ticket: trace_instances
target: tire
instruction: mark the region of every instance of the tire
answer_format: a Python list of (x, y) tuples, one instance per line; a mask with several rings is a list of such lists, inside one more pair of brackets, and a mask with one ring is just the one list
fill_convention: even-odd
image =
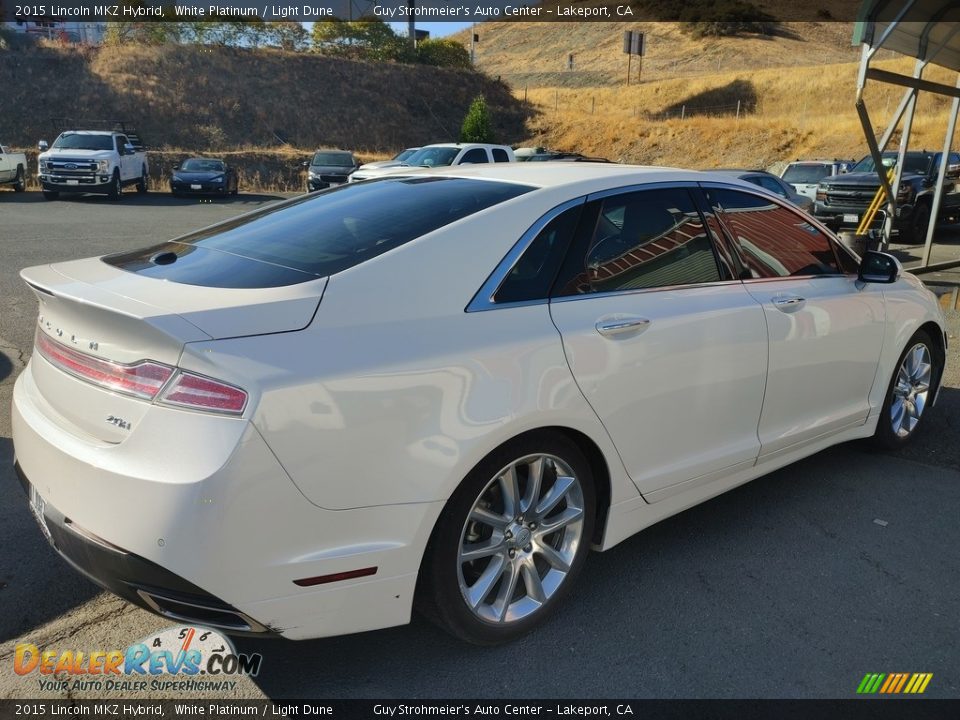
[(145, 165), (142, 168), (140, 180), (136, 183), (136, 189), (138, 194), (146, 194), (148, 191), (148, 177)]
[(924, 423), (933, 389), (937, 387), (943, 369), (942, 362), (930, 337), (925, 331), (918, 331), (909, 341), (900, 356), (889, 384), (874, 439), (882, 448), (895, 450), (901, 448), (910, 442)]
[(51, 201), (58, 200), (60, 193), (57, 191), (53, 191), (43, 190), (42, 194), (43, 194), (44, 199)]
[(115, 170), (108, 195), (109, 200), (118, 201), (122, 198), (123, 190), (122, 184), (119, 172)]
[(907, 237), (905, 238), (908, 244), (920, 244), (925, 241), (928, 228), (931, 218), (930, 205), (925, 202), (919, 204), (914, 208), (907, 231)]
[(26, 184), (24, 170), (22, 166), (18, 166), (16, 175), (13, 186), (15, 192), (24, 192), (26, 188)]
[[(479, 645), (493, 645), (518, 639), (546, 619), (574, 584), (588, 554), (594, 524), (595, 496), (591, 467), (577, 445), (561, 434), (539, 431), (519, 436), (488, 455), (467, 476), (449, 500), (431, 536), (420, 572), (416, 606), (421, 613), (457, 638)], [(540, 487), (533, 483), (539, 467)]]

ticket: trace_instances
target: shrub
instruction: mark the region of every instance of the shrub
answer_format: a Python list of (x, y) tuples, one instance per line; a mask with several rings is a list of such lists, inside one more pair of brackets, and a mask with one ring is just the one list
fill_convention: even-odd
[(445, 38), (429, 39), (419, 42), (417, 46), (417, 58), (418, 62), (429, 65), (459, 68), (471, 68), (469, 53), (463, 45), (451, 39)]
[(479, 142), (486, 143), (493, 142), (493, 132), (490, 118), (484, 96), (480, 95), (473, 100), (463, 122), (460, 135), (461, 142)]

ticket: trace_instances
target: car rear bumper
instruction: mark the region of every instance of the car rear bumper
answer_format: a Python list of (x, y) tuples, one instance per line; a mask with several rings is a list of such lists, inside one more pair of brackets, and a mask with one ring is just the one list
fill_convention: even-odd
[[(422, 552), (443, 503), (410, 504), (329, 511), (311, 504), (298, 490), (250, 422), (153, 407), (121, 443), (98, 442), (74, 433), (41, 396), (28, 366), (15, 383), (12, 410), (13, 439), (18, 475), (42, 497), (52, 543), (70, 564), (102, 586), (136, 604), (172, 618), (221, 627), (234, 632), (271, 631), (292, 639), (338, 635), (408, 623)], [(294, 582), (375, 567), (369, 576), (306, 585)], [(158, 434), (147, 416), (158, 412), (169, 431)], [(134, 435), (152, 425), (146, 446), (153, 446), (149, 456)]]

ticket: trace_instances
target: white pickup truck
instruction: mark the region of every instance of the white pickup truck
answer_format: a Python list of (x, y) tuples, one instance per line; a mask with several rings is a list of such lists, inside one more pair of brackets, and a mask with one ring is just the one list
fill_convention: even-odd
[(350, 176), (349, 182), (355, 182), (391, 174), (401, 173), (407, 168), (454, 166), (464, 164), (476, 164), (506, 162), (517, 162), (511, 146), (480, 143), (443, 143), (423, 146), (397, 166), (382, 167), (358, 170)]
[(138, 193), (146, 193), (149, 174), (147, 155), (142, 146), (134, 145), (125, 133), (113, 131), (99, 131), (71, 130), (61, 133), (50, 147), (44, 140), (39, 143), (39, 179), (45, 199), (54, 200), (63, 192), (107, 194), (113, 200), (120, 200), (125, 186), (135, 185)]
[(26, 156), (22, 153), (14, 153), (6, 146), (0, 145), (0, 185), (5, 184), (11, 184), (16, 192), (24, 192), (26, 185), (26, 171), (27, 165)]

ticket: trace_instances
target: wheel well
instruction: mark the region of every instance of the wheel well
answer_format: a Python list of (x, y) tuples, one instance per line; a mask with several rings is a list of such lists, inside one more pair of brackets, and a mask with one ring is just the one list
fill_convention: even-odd
[[(924, 331), (933, 341), (933, 349), (938, 359), (941, 375), (945, 366), (946, 346), (946, 341), (943, 330), (934, 321), (929, 321), (921, 326), (917, 331)], [(939, 385), (940, 378), (936, 379)]]
[(590, 464), (595, 483), (595, 490), (596, 496), (594, 534), (592, 541), (598, 545), (602, 543), (607, 516), (611, 500), (611, 482), (609, 470), (606, 460), (601, 450), (593, 440), (583, 433), (568, 427), (553, 426), (542, 429), (564, 435), (578, 446), (585, 456)]

